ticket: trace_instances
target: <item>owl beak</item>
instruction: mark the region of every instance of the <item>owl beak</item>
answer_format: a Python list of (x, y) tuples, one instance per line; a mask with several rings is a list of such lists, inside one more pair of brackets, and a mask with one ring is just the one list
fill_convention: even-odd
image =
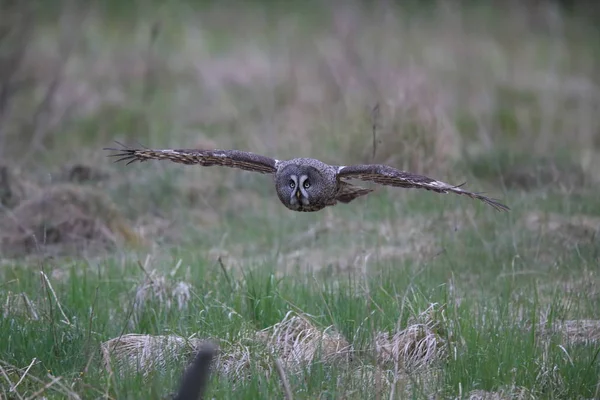
[(297, 199), (300, 200), (302, 194), (300, 190), (297, 190), (295, 194)]

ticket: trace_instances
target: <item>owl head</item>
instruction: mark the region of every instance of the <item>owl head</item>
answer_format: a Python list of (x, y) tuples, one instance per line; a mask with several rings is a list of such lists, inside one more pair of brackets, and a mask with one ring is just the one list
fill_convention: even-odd
[(277, 193), (281, 202), (289, 209), (297, 211), (318, 209), (324, 207), (327, 197), (325, 192), (328, 192), (326, 179), (318, 169), (313, 166), (293, 164), (291, 164), (278, 171), (276, 178), (276, 185)]

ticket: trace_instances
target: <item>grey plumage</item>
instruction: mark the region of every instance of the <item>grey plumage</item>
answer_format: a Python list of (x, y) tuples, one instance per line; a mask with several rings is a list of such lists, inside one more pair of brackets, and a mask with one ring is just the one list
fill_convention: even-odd
[(471, 192), (461, 188), (462, 185), (455, 186), (424, 176), (396, 169), (389, 166), (376, 164), (343, 166), (330, 165), (311, 158), (298, 158), (282, 161), (253, 153), (236, 150), (157, 149), (129, 148), (124, 146), (120, 149), (110, 148), (105, 149), (119, 152), (111, 156), (119, 157), (116, 161), (127, 161), (127, 164), (137, 161), (141, 162), (154, 159), (170, 161), (189, 165), (214, 166), (223, 166), (267, 174), (274, 174), (275, 189), (280, 200), (289, 210), (304, 212), (313, 212), (338, 203), (336, 202), (348, 203), (373, 191), (373, 189), (363, 188), (349, 183), (344, 179), (354, 179), (373, 182), (382, 185), (409, 188), (420, 188), (439, 193), (453, 193), (467, 196), (482, 201), (500, 211), (508, 211), (508, 207), (494, 199), (485, 196), (480, 193)]

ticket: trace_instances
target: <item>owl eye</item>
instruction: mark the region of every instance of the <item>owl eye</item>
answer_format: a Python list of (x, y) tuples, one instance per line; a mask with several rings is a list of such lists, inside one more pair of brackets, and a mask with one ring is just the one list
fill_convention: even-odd
[(290, 188), (294, 189), (296, 185), (294, 180), (292, 179), (290, 179), (289, 184)]
[(310, 182), (307, 180), (305, 180), (303, 184), (304, 188), (307, 189), (311, 186)]

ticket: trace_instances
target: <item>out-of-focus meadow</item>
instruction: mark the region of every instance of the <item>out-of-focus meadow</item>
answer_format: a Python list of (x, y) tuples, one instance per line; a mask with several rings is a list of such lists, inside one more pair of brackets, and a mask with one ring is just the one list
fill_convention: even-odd
[[(600, 34), (594, 10), (566, 8), (551, 2), (252, 2), (64, 2), (2, 2), (0, 23), (0, 398), (164, 398), (174, 392), (187, 362), (204, 340), (216, 341), (220, 349), (206, 398), (231, 399), (281, 398), (285, 395), (274, 361), (280, 359), (295, 399), (480, 398), (600, 398)], [(236, 148), (280, 158), (313, 157), (334, 164), (381, 162), (483, 192), (510, 206), (510, 213), (500, 213), (472, 199), (417, 190), (382, 188), (363, 198), (315, 213), (293, 213), (280, 204), (269, 176), (224, 168), (198, 168), (163, 162), (113, 164), (102, 147), (114, 147), (114, 141), (157, 148)]]

